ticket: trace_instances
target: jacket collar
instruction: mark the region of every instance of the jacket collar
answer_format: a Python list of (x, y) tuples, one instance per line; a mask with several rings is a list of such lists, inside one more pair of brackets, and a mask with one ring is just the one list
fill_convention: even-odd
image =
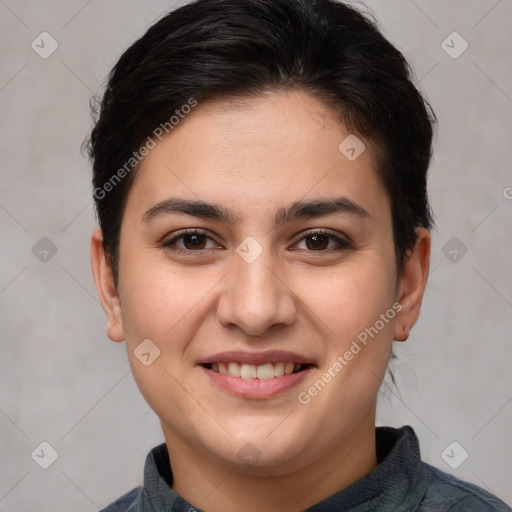
[[(418, 440), (411, 426), (405, 426), (399, 429), (388, 427), (376, 427), (376, 439), (378, 466), (367, 476), (310, 508), (309, 512), (332, 512), (336, 511), (359, 512), (382, 510), (409, 510), (419, 503), (426, 491), (428, 478), (424, 467), (421, 462)], [(172, 490), (173, 478), (168, 451), (165, 442), (151, 450), (146, 459), (144, 471), (144, 486), (138, 508), (142, 512), (180, 512), (199, 511)]]

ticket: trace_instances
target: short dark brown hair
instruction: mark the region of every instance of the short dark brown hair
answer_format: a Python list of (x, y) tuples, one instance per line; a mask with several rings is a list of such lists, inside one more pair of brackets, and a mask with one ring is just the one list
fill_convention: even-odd
[(391, 201), (394, 242), (398, 268), (402, 267), (416, 239), (415, 227), (430, 229), (433, 221), (428, 201), (426, 178), (431, 156), (433, 131), (437, 119), (431, 107), (413, 83), (411, 69), (402, 54), (380, 32), (373, 17), (345, 4), (332, 0), (197, 0), (169, 13), (157, 22), (123, 54), (109, 75), (107, 86), (99, 107), (99, 114), (87, 144), (88, 152), (93, 162), (93, 181), (96, 210), (104, 238), (104, 244), (117, 284), (120, 228), (127, 197), (138, 165), (138, 151), (160, 125), (172, 129), (171, 117), (192, 101), (198, 102), (229, 97), (247, 97), (268, 91), (294, 89), (309, 92), (332, 106), (348, 129), (381, 148), (377, 170)]

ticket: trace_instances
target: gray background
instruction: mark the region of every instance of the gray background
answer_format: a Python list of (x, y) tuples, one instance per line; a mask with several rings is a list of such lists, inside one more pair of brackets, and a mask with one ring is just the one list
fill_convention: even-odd
[[(159, 1), (70, 1), (0, 0), (0, 126), (1, 182), (0, 201), (1, 245), (0, 276), (1, 346), (0, 369), (0, 512), (94, 511), (141, 482), (145, 453), (163, 440), (157, 418), (141, 398), (129, 370), (124, 344), (111, 343), (105, 335), (106, 320), (96, 295), (89, 264), (89, 238), (95, 222), (91, 199), (90, 170), (78, 147), (92, 125), (87, 104), (92, 93), (100, 91), (104, 78), (119, 56), (158, 17), (178, 3)], [(433, 104), (440, 124), (429, 188), (438, 228), (434, 235), (431, 274), (421, 318), (407, 343), (397, 345), (400, 360), (395, 366), (398, 388), (383, 387), (378, 424), (412, 425), (419, 434), (424, 460), (486, 488), (512, 504), (512, 379), (510, 370), (512, 314), (511, 220), (512, 216), (510, 157), (512, 130), (511, 0), (414, 0), (367, 1), (392, 41), (402, 49), (416, 71), (418, 84)], [(59, 454), (55, 462), (45, 471), (30, 456), (43, 440), (49, 442)], [(447, 54), (441, 43), (455, 30), (469, 43), (469, 48), (456, 59)], [(44, 60), (30, 46), (46, 30), (60, 45), (53, 54)], [(454, 465), (466, 450), (470, 457), (453, 470), (440, 455), (453, 440), (459, 443), (447, 459)], [(44, 236), (51, 240), (58, 252), (41, 253), (48, 241), (38, 242)], [(461, 40), (447, 39), (453, 53), (461, 50)]]

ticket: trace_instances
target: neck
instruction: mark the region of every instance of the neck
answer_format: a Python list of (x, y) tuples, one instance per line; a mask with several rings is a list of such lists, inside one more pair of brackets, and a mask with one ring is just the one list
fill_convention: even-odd
[(320, 502), (354, 483), (370, 473), (377, 465), (375, 438), (375, 408), (364, 420), (335, 446), (324, 447), (325, 453), (314, 461), (295, 470), (282, 473), (273, 467), (256, 475), (237, 471), (236, 466), (222, 461), (215, 457), (198, 453), (196, 449), (176, 436), (163, 426), (166, 442), (170, 456), (174, 480), (172, 488), (179, 495), (194, 506), (213, 512), (224, 512), (228, 510), (243, 510), (247, 512), (298, 512)]

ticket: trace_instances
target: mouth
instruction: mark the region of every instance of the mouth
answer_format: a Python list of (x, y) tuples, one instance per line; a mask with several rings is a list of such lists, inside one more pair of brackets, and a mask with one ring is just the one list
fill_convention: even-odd
[(316, 366), (312, 360), (304, 356), (292, 352), (276, 350), (261, 352), (225, 352), (203, 359), (197, 363), (216, 386), (223, 391), (244, 399), (264, 399), (271, 398), (290, 390), (299, 385)]
[(307, 369), (313, 366), (313, 364), (304, 364), (291, 361), (282, 361), (274, 363), (270, 362), (258, 365), (235, 362), (205, 363), (200, 365), (205, 368), (217, 373), (229, 375), (236, 378), (247, 379), (245, 380), (253, 379), (268, 380), (298, 373)]

